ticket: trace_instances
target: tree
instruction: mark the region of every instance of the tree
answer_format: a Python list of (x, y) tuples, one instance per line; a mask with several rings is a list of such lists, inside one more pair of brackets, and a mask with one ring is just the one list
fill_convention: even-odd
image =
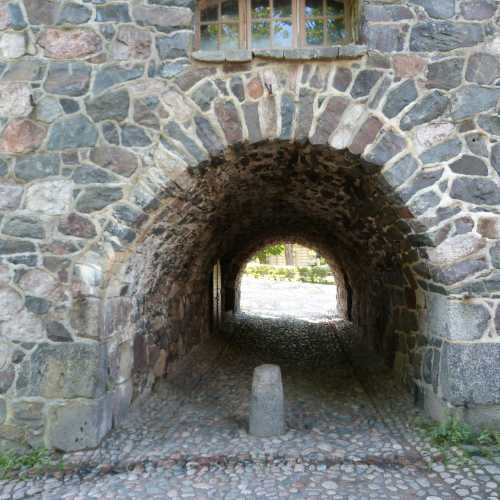
[(294, 265), (294, 258), (293, 245), (289, 243), (284, 244), (285, 255), (285, 259), (286, 265), (290, 266)]
[(283, 255), (285, 249), (285, 245), (281, 243), (270, 245), (264, 247), (255, 254), (256, 257), (262, 265), (266, 263), (266, 257), (270, 256), (274, 256)]

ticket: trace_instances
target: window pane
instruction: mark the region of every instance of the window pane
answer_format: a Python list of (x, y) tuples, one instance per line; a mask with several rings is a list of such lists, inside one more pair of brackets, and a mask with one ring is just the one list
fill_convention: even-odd
[(252, 0), (251, 14), (252, 18), (270, 18), (270, 9), (269, 0)]
[(239, 24), (223, 24), (221, 34), (221, 48), (226, 49), (235, 49), (239, 48)]
[(309, 45), (323, 45), (323, 28), (324, 24), (323, 20), (306, 20), (306, 43)]
[(305, 7), (305, 15), (308, 16), (322, 16), (323, 14), (323, 0), (306, 0)]
[(218, 50), (217, 41), (218, 25), (205, 25), (201, 26), (201, 50)]
[(208, 7), (206, 8), (201, 10), (201, 20), (202, 22), (206, 22), (217, 21), (218, 19), (218, 7), (217, 5), (215, 6)]
[(221, 7), (222, 21), (232, 20), (237, 20), (239, 17), (239, 9), (238, 0), (229, 0), (221, 3)]
[(273, 47), (280, 48), (288, 48), (292, 47), (292, 25), (291, 21), (275, 21), (273, 24)]
[(342, 1), (328, 0), (327, 1), (327, 16), (343, 16), (344, 12), (344, 5)]
[(284, 18), (291, 17), (292, 11), (291, 0), (274, 0), (273, 7), (273, 17)]
[(252, 48), (267, 48), (271, 47), (270, 32), (270, 22), (257, 22), (252, 24)]
[(343, 19), (339, 19), (335, 20), (329, 19), (327, 25), (327, 39), (328, 37), (327, 43), (332, 45), (341, 41), (346, 38), (346, 33)]

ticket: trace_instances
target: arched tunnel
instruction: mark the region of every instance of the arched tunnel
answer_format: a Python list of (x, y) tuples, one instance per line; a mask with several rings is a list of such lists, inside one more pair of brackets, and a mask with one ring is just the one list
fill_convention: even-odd
[[(253, 145), (239, 146), (178, 176), (167, 188), (155, 221), (145, 232), (146, 236), (127, 260), (120, 273), (116, 272), (108, 297), (107, 318), (120, 324), (107, 329), (120, 330), (119, 343), (110, 344), (111, 359), (115, 359), (113, 380), (125, 379), (132, 369), (135, 395), (149, 390), (156, 379), (173, 374), (192, 349), (214, 334), (212, 299), (212, 271), (215, 263), (220, 262), (221, 278), (221, 296), (223, 316), (238, 307), (238, 275), (250, 255), (267, 242), (283, 239), (298, 241), (314, 246), (335, 266), (339, 291), (339, 312), (343, 318), (351, 321), (363, 342), (382, 355), (390, 367), (397, 364), (400, 379), (409, 387), (413, 387), (419, 375), (421, 361), (416, 350), (419, 327), (417, 305), (419, 293), (415, 271), (424, 272), (418, 252), (410, 243), (411, 215), (396, 195), (388, 196), (377, 167), (348, 152), (325, 147), (278, 141), (267, 141)], [(117, 315), (118, 307), (125, 308)]]

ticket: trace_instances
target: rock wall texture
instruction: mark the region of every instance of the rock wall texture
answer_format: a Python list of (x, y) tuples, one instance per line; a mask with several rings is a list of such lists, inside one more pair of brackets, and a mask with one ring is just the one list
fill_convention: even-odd
[(435, 418), (453, 410), (472, 422), (500, 423), (500, 113), (500, 6), (496, 0), (378, 0), (360, 2), (360, 45), (339, 50), (330, 60), (318, 59), (318, 53), (297, 52), (243, 62), (200, 63), (190, 58), (193, 33), (193, 5), (190, 0), (77, 1), (0, 0), (0, 449), (43, 445), (68, 451), (95, 446), (125, 415), (132, 400), (148, 392), (156, 378), (169, 374), (191, 349), (211, 334), (211, 273), (214, 262), (221, 261), (227, 309), (232, 307), (240, 269), (249, 254), (267, 241), (285, 237), (317, 246), (341, 270), (343, 309), (374, 347), (383, 352), (401, 379)]

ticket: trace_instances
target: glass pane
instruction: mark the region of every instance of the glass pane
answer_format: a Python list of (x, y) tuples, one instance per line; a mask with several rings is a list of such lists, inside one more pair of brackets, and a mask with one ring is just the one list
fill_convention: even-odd
[(273, 17), (280, 18), (284, 18), (291, 17), (292, 11), (291, 0), (274, 0), (273, 7)]
[(223, 24), (221, 34), (221, 49), (239, 49), (239, 24)]
[(334, 16), (343, 16), (344, 14), (344, 4), (342, 1), (328, 0), (327, 1), (327, 10), (326, 15), (331, 17)]
[(206, 8), (201, 10), (201, 20), (202, 22), (206, 22), (217, 21), (218, 19), (218, 7), (217, 5), (215, 6), (208, 7)]
[(292, 47), (292, 25), (291, 21), (275, 21), (273, 24), (273, 47), (280, 48), (288, 48)]
[(323, 0), (306, 0), (305, 7), (305, 15), (308, 16), (322, 16), (323, 14)]
[(270, 32), (270, 22), (257, 22), (252, 24), (252, 48), (267, 48), (271, 47)]
[(324, 24), (323, 20), (307, 20), (305, 24), (306, 24), (306, 41), (307, 45), (323, 45), (323, 28)]
[(332, 45), (338, 43), (344, 40), (346, 36), (344, 21), (343, 19), (338, 19), (334, 20), (330, 19), (327, 23), (327, 44)]
[(218, 25), (201, 25), (201, 50), (218, 50), (217, 41)]
[(270, 9), (269, 0), (252, 0), (251, 14), (252, 18), (270, 18)]
[(222, 21), (232, 20), (238, 20), (239, 16), (239, 9), (238, 0), (229, 0), (221, 3), (221, 7)]

